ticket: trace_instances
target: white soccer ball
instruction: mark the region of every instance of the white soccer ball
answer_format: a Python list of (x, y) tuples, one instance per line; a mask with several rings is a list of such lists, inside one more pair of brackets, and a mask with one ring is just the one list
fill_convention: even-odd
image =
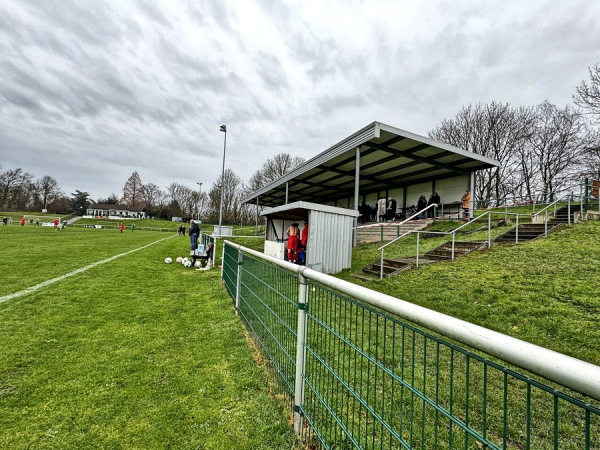
[(195, 267), (199, 268), (202, 267), (202, 262), (199, 260), (197, 260), (195, 264)]
[(176, 260), (177, 263), (182, 263), (183, 259), (182, 257), (177, 257)]
[(187, 260), (185, 260), (183, 264), (184, 264), (185, 267), (191, 267), (192, 263), (191, 261)]
[(170, 264), (172, 263), (172, 259), (171, 257), (167, 257), (166, 259), (165, 257), (165, 262), (166, 264)]

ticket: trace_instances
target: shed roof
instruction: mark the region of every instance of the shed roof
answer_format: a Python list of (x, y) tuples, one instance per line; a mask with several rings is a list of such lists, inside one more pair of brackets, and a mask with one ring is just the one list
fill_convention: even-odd
[(288, 204), (282, 205), (267, 209), (261, 212), (261, 216), (269, 216), (275, 218), (283, 218), (291, 220), (302, 220), (307, 219), (308, 211), (319, 211), (334, 214), (355, 217), (359, 215), (357, 211), (349, 209), (302, 201), (299, 201)]
[(499, 166), (498, 161), (378, 122), (374, 122), (326, 150), (276, 181), (253, 193), (241, 201), (247, 203), (258, 203), (264, 206), (278, 206), (286, 203), (286, 184), (287, 184), (287, 203), (301, 200), (317, 203), (322, 203), (353, 197), (356, 177), (356, 147), (360, 148), (359, 190), (362, 195), (398, 187), (404, 187), (422, 182), (444, 179), (468, 174), (474, 171)]

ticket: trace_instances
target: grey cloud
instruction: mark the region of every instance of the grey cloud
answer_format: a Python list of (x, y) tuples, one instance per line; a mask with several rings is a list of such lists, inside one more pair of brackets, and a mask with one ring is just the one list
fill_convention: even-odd
[(368, 101), (363, 95), (357, 95), (343, 96), (339, 95), (337, 96), (326, 96), (321, 98), (317, 103), (321, 114), (326, 117), (330, 117), (332, 114), (341, 112), (341, 110), (352, 108), (360, 108), (368, 105)]
[(144, 14), (147, 17), (153, 21), (161, 25), (169, 28), (173, 28), (172, 22), (168, 20), (163, 13), (157, 6), (159, 3), (154, 2), (150, 1), (137, 1), (137, 6)]
[(257, 68), (258, 74), (262, 79), (266, 86), (270, 88), (275, 88), (280, 91), (290, 87), (290, 85), (286, 74), (279, 60), (276, 56), (268, 54), (264, 52), (259, 52), (257, 56), (257, 62), (258, 66)]
[(20, 92), (16, 91), (9, 91), (5, 88), (3, 88), (3, 95), (6, 100), (11, 103), (17, 106), (32, 110), (39, 111), (41, 112), (43, 109), (39, 103), (35, 100)]

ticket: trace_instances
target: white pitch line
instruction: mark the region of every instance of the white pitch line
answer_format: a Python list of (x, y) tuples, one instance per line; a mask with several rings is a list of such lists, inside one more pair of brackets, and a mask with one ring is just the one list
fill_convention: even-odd
[(169, 236), (169, 237), (160, 239), (156, 241), (138, 248), (116, 255), (104, 260), (96, 262), (55, 278), (48, 280), (36, 285), (15, 293), (0, 297), (0, 303), (29, 294), (54, 283), (86, 271), (97, 266), (114, 260), (140, 250), (144, 249), (161, 241), (175, 237), (176, 236)]

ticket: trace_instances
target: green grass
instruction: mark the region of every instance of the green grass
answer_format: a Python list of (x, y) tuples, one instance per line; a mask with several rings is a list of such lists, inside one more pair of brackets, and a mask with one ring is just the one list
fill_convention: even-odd
[(160, 448), (253, 449), (292, 448), (295, 441), (288, 422), (290, 412), (272, 396), (262, 368), (244, 336), (244, 331), (221, 284), (218, 270), (198, 272), (178, 264), (165, 265), (163, 261), (166, 256), (185, 255), (189, 247), (188, 239), (152, 232), (118, 234), (110, 230), (70, 228), (61, 231), (45, 228), (10, 226), (0, 230), (0, 245), (2, 249), (0, 298), (101, 260), (161, 240), (157, 243), (45, 287), (30, 294), (0, 303), (0, 448), (20, 449), (31, 448)]
[[(595, 344), (600, 331), (600, 221), (590, 221), (571, 227), (565, 227), (545, 238), (517, 245), (497, 245), (483, 251), (475, 252), (456, 261), (427, 265), (381, 281), (363, 282), (353, 276), (369, 263), (380, 258), (377, 244), (361, 246), (354, 250), (352, 269), (344, 271), (340, 277), (419, 305), (543, 346), (594, 364), (600, 365), (600, 348)], [(415, 255), (416, 238), (406, 238), (386, 249), (385, 257), (407, 257)], [(449, 239), (445, 238), (420, 239), (421, 254)], [(486, 240), (487, 231), (456, 237), (461, 240)], [(510, 228), (500, 227), (493, 230), (495, 235)]]

